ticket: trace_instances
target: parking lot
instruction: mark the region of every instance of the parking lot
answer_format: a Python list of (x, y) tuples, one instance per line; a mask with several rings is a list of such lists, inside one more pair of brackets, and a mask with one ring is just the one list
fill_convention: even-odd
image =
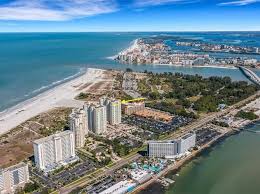
[(132, 115), (130, 116), (124, 116), (123, 119), (123, 123), (125, 123), (131, 125), (137, 126), (140, 128), (141, 128), (146, 131), (150, 131), (157, 134), (163, 134), (165, 133), (174, 131), (177, 128), (185, 125), (191, 121), (191, 119), (190, 118), (180, 117), (174, 117), (174, 118), (171, 123), (166, 123), (161, 121), (157, 121), (152, 119), (146, 119), (138, 116), (134, 116)]
[(90, 186), (89, 186), (85, 189), (84, 189), (82, 193), (93, 194), (97, 194), (105, 190), (115, 184), (116, 182), (113, 178), (109, 176), (110, 177), (106, 177), (94, 184)]
[(202, 128), (197, 130), (196, 133), (196, 142), (197, 146), (201, 146), (209, 142), (216, 137), (221, 134), (220, 132), (213, 128), (205, 126), (205, 127)]
[(96, 169), (95, 164), (93, 161), (89, 160), (85, 160), (74, 166), (62, 169), (60, 172), (51, 174), (51, 173), (47, 175), (40, 171), (35, 168), (32, 168), (32, 173), (37, 179), (40, 183), (48, 188), (59, 188), (64, 185), (69, 183), (76, 179), (77, 179), (91, 172), (92, 172)]

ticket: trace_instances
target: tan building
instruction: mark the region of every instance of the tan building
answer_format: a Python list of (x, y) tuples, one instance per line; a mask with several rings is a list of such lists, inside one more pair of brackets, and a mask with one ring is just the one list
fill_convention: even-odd
[(28, 165), (24, 163), (20, 163), (18, 164), (4, 169), (0, 169), (0, 194), (9, 194), (14, 193), (17, 188), (21, 188), (24, 187), (25, 184), (29, 182), (29, 174)]
[(136, 103), (127, 103), (122, 105), (122, 109), (124, 114), (129, 115), (133, 114), (138, 111), (141, 111), (145, 109), (145, 103), (143, 102), (140, 102)]

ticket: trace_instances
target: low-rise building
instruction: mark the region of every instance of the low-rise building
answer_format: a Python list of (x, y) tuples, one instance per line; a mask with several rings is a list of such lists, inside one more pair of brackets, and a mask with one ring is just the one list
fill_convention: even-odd
[(127, 115), (129, 115), (133, 114), (138, 111), (141, 111), (145, 109), (145, 103), (143, 102), (139, 102), (135, 103), (128, 103), (122, 104), (123, 113)]
[(105, 190), (99, 193), (102, 194), (123, 194), (127, 193), (131, 191), (136, 187), (136, 183), (132, 182), (134, 181), (127, 180), (123, 180), (125, 181), (121, 181), (117, 183)]
[(152, 175), (146, 171), (144, 170), (138, 169), (134, 169), (136, 170), (131, 170), (130, 173), (131, 179), (138, 183), (139, 184), (141, 184), (152, 178)]
[(24, 187), (25, 184), (29, 182), (29, 174), (28, 165), (24, 163), (20, 163), (18, 164), (4, 169), (0, 169), (0, 194), (7, 194), (14, 193), (16, 189)]

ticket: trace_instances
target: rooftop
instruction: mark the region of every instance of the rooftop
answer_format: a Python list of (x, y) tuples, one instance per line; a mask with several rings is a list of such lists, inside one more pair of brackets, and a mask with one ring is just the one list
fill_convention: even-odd
[(34, 141), (33, 143), (36, 144), (41, 144), (47, 142), (45, 141), (49, 141), (53, 139), (54, 138), (55, 138), (71, 134), (73, 134), (73, 132), (69, 130), (65, 130), (67, 131), (64, 131), (51, 135), (47, 137), (42, 138)]

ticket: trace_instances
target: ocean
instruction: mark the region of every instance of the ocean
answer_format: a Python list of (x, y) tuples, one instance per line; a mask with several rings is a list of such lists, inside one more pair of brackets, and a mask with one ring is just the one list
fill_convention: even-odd
[(229, 43), (233, 41), (233, 44), (256, 46), (260, 46), (260, 40), (259, 33), (236, 33), (164, 33), (151, 33), (147, 32), (145, 33), (0, 33), (0, 112), (7, 108), (36, 95), (52, 87), (76, 76), (82, 71), (89, 67), (103, 68), (108, 69), (125, 69), (129, 67), (137, 71), (143, 71), (145, 70), (159, 72), (169, 71), (176, 72), (182, 72), (186, 74), (199, 74), (205, 76), (229, 76), (235, 80), (246, 80), (239, 70), (214, 68), (198, 68), (161, 66), (151, 65), (132, 65), (120, 64), (108, 58), (113, 56), (130, 45), (132, 41), (138, 38), (164, 34), (197, 39), (203, 39), (209, 41), (216, 41)]
[[(187, 74), (198, 74), (206, 77), (211, 76), (229, 76), (234, 80), (247, 80), (243, 74), (237, 69), (213, 68), (209, 68), (205, 67), (201, 68), (177, 67), (158, 65), (132, 65), (120, 64), (108, 58), (115, 55), (119, 52), (126, 48), (137, 38), (162, 34), (199, 39), (211, 42), (222, 42), (225, 44), (230, 44), (256, 46), (260, 47), (260, 32), (239, 32), (185, 33), (150, 33), (145, 33), (8, 33), (0, 33), (0, 111), (1, 111), (51, 88), (76, 76), (83, 72), (89, 67), (111, 69), (119, 69), (123, 70), (129, 67), (136, 71), (173, 72), (181, 72)], [(148, 193), (187, 194), (241, 194), (245, 193), (252, 194), (260, 194), (260, 188), (258, 183), (260, 178), (259, 166), (260, 162), (260, 154), (257, 148), (260, 146), (260, 136), (246, 132), (240, 134), (229, 138), (207, 153), (186, 165), (180, 172), (180, 176), (176, 179), (176, 183), (165, 190), (161, 190), (160, 186), (152, 187), (148, 188)], [(253, 125), (254, 129), (260, 130), (259, 125)], [(260, 70), (254, 70), (259, 76)]]

